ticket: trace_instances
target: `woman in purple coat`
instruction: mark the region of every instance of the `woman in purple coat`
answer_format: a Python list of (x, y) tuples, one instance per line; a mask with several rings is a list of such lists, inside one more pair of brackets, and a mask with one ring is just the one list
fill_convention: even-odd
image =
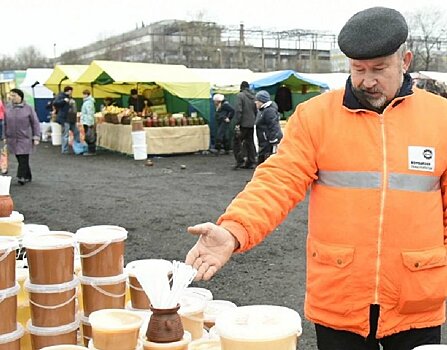
[(10, 97), (12, 104), (7, 108), (4, 121), (5, 141), (7, 143), (9, 152), (16, 156), (18, 163), (18, 169), (17, 174), (18, 182), (21, 186), (32, 180), (31, 170), (29, 164), (29, 155), (39, 143), (40, 137), (40, 125), (34, 109), (23, 101), (24, 93), (18, 89), (12, 89), (10, 92)]

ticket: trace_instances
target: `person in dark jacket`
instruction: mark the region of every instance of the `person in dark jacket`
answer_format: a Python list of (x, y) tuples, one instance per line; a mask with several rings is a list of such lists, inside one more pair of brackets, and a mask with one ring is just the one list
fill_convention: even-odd
[(255, 97), (255, 102), (258, 109), (258, 113), (255, 122), (259, 148), (258, 153), (258, 164), (260, 164), (277, 151), (277, 147), (283, 136), (279, 121), (280, 117), (276, 103), (271, 101), (270, 94), (264, 90), (260, 90)]
[(9, 152), (16, 156), (18, 163), (17, 178), (20, 185), (33, 181), (29, 162), (29, 156), (33, 151), (35, 147), (39, 144), (40, 136), (40, 124), (34, 109), (23, 101), (24, 95), (23, 91), (13, 88), (10, 92), (10, 97), (12, 104), (7, 107), (4, 122), (4, 126), (5, 142), (7, 143)]
[(256, 161), (256, 150), (254, 142), (254, 127), (257, 111), (255, 101), (255, 97), (252, 91), (250, 91), (248, 82), (243, 81), (240, 86), (240, 93), (237, 95), (235, 113), (235, 130), (233, 142), (233, 150), (236, 161), (235, 169), (242, 168), (251, 169), (255, 167)]
[(55, 99), (53, 105), (57, 108), (58, 112), (57, 117), (57, 122), (61, 125), (63, 130), (61, 150), (62, 154), (69, 154), (69, 132), (72, 131), (74, 138), (75, 142), (80, 142), (80, 135), (79, 131), (77, 127), (76, 112), (77, 112), (75, 103), (72, 97), (73, 88), (70, 86), (65, 86), (63, 92), (58, 94)]
[(149, 106), (152, 106), (152, 103), (148, 100), (146, 100), (143, 96), (139, 95), (138, 94), (138, 90), (136, 89), (132, 89), (130, 93), (132, 95), (129, 97), (128, 104), (129, 109), (132, 105), (134, 110), (134, 111), (138, 113), (143, 111), (143, 110), (145, 106), (145, 100)]
[(225, 154), (229, 154), (230, 146), (230, 142), (228, 133), (229, 131), (230, 122), (233, 117), (235, 112), (233, 108), (227, 100), (226, 102), (224, 95), (220, 94), (214, 94), (213, 99), (216, 109), (217, 132), (216, 139), (216, 145), (217, 155), (224, 151)]

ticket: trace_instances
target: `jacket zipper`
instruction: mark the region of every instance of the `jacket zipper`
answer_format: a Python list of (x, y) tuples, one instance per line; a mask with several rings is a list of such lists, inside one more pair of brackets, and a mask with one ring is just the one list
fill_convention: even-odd
[(383, 232), (384, 210), (385, 204), (387, 183), (388, 179), (387, 168), (387, 157), (386, 138), (385, 131), (384, 118), (383, 114), (380, 114), (379, 117), (381, 128), (382, 149), (383, 165), (382, 183), (380, 208), (379, 223), (378, 233), (377, 250), (376, 270), (375, 283), (374, 304), (379, 304), (379, 290), (380, 276), (381, 258), (382, 238)]

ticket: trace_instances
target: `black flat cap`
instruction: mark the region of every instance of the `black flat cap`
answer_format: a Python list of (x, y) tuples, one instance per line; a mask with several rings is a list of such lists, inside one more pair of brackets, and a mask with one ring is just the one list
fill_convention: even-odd
[(352, 59), (370, 59), (387, 56), (395, 53), (400, 46), (406, 41), (408, 34), (408, 27), (405, 19), (401, 13), (391, 8), (379, 7), (374, 7), (359, 12), (352, 16), (343, 27), (340, 32), (338, 38), (338, 43), (341, 50), (346, 56)]

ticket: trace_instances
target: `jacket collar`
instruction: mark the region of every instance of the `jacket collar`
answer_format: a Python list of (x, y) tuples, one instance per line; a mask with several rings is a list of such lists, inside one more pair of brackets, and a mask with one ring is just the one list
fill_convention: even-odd
[[(354, 94), (352, 90), (352, 85), (351, 78), (350, 75), (346, 82), (344, 96), (343, 101), (343, 105), (349, 109), (354, 110), (362, 109), (373, 110), (371, 107), (362, 105)], [(404, 80), (401, 88), (395, 98), (408, 96), (413, 94), (412, 88), (413, 82), (411, 77), (407, 72), (404, 76)], [(394, 106), (400, 103), (402, 101), (398, 101)]]

